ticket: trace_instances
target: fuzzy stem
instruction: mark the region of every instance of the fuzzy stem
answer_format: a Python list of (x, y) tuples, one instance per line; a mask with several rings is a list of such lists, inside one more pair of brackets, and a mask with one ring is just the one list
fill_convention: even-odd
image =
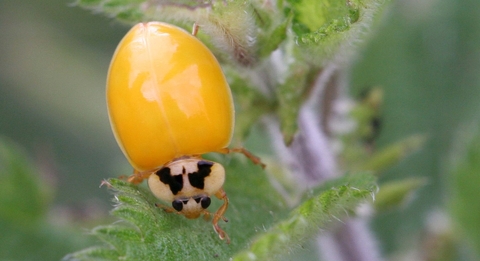
[[(304, 182), (305, 186), (312, 186), (340, 175), (334, 152), (330, 146), (331, 141), (320, 124), (321, 120), (320, 110), (324, 94), (328, 85), (339, 75), (339, 71), (336, 65), (330, 64), (325, 67), (316, 80), (315, 85), (308, 99), (301, 108), (298, 121), (299, 129), (297, 134), (289, 148), (285, 147), (279, 129), (270, 124), (268, 128), (274, 144), (277, 153), (281, 161), (286, 163), (287, 167)], [(319, 237), (318, 242), (321, 255), (326, 260), (342, 261), (369, 260), (375, 261), (380, 260), (380, 251), (376, 246), (376, 242), (369, 231), (367, 218), (356, 218), (345, 221), (336, 232), (328, 233)], [(333, 88), (341, 89), (342, 81), (333, 81)]]

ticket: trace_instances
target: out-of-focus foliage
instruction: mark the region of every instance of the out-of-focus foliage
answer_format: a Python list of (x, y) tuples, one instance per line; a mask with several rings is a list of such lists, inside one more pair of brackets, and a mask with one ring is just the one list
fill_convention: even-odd
[(462, 156), (455, 158), (460, 161), (455, 163), (458, 165), (450, 172), (449, 182), (450, 186), (449, 192), (452, 198), (449, 201), (450, 211), (452, 214), (453, 223), (454, 228), (458, 229), (458, 233), (462, 239), (460, 243), (473, 248), (475, 252), (475, 256), (480, 256), (480, 228), (478, 225), (480, 218), (480, 191), (479, 187), (480, 181), (480, 133), (477, 128), (474, 138), (464, 138), (462, 142), (466, 142), (466, 150), (457, 152)]
[(353, 70), (353, 93), (359, 94), (368, 86), (382, 86), (384, 98), (381, 116), (382, 122), (382, 130), (376, 144), (380, 149), (409, 135), (422, 134), (427, 138), (422, 149), (397, 166), (384, 172), (379, 183), (411, 177), (424, 177), (428, 179), (425, 187), (419, 189), (411, 203), (406, 207), (377, 216), (373, 222), (373, 226), (386, 253), (405, 253), (410, 249), (425, 243), (423, 238), (431, 211), (444, 209), (449, 196), (447, 188), (451, 182), (450, 176), (454, 141), (465, 132), (466, 127), (479, 120), (480, 102), (480, 53), (478, 48), (480, 41), (480, 18), (477, 12), (480, 7), (480, 2), (475, 0), (452, 1), (448, 0), (434, 1), (396, 1), (377, 34), (370, 41)]
[(38, 222), (45, 216), (47, 208), (50, 203), (52, 191), (47, 185), (45, 181), (39, 176), (39, 173), (35, 173), (32, 167), (25, 157), (13, 143), (0, 136), (0, 184), (2, 184), (2, 188), (0, 191), (0, 204), (2, 207), (0, 210), (0, 219), (21, 225), (34, 225)]
[(66, 225), (55, 224), (47, 219), (47, 212), (51, 204), (52, 189), (32, 166), (18, 146), (4, 137), (0, 137), (0, 207), (0, 256), (0, 260), (59, 260), (66, 251), (71, 251), (81, 245), (85, 245), (88, 241), (78, 232)]

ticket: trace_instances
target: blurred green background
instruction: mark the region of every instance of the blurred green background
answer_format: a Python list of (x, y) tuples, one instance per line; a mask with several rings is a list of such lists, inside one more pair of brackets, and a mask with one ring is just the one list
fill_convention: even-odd
[[(436, 215), (447, 209), (454, 189), (451, 176), (458, 161), (464, 152), (461, 143), (468, 142), (469, 137), (480, 125), (480, 0), (467, 0), (411, 1), (395, 1), (379, 26), (379, 31), (368, 43), (355, 67), (353, 74), (353, 88), (357, 91), (368, 85), (377, 85), (384, 88), (383, 124), (378, 143), (379, 147), (400, 139), (408, 135), (419, 133), (427, 135), (428, 140), (424, 148), (382, 176), (380, 182), (414, 176), (424, 176), (428, 178), (428, 185), (421, 190), (406, 208), (379, 216), (374, 221), (374, 227), (380, 236), (380, 243), (386, 253), (418, 247), (419, 241), (424, 243), (428, 233), (428, 226), (436, 226), (441, 229), (442, 224), (434, 224)], [(475, 184), (480, 180), (480, 168), (471, 182)], [(469, 196), (480, 198), (480, 184), (476, 193)], [(480, 215), (475, 221), (480, 225)], [(475, 206), (463, 206), (468, 209)]]
[(56, 184), (57, 189), (56, 202), (65, 204), (80, 203), (99, 197), (106, 199), (106, 192), (98, 189), (99, 182), (104, 178), (117, 175), (123, 171), (131, 171), (117, 147), (111, 132), (106, 109), (104, 87), (109, 61), (118, 42), (128, 29), (105, 17), (71, 5), (71, 1), (2, 1), (0, 8), (0, 26), (1, 30), (0, 45), (1, 59), (0, 118), (1, 134), (14, 140), (26, 148), (34, 159), (50, 164), (49, 175)]
[[(70, 251), (79, 250), (90, 242), (72, 239), (72, 235), (83, 237), (82, 230), (91, 226), (88, 220), (106, 217), (109, 209), (109, 195), (106, 189), (98, 189), (102, 179), (131, 173), (131, 169), (118, 148), (111, 132), (106, 111), (104, 88), (109, 61), (118, 42), (129, 28), (101, 15), (73, 6), (72, 1), (52, 0), (37, 1), (33, 0), (0, 0), (0, 135), (9, 138), (21, 146), (27, 153), (39, 174), (54, 189), (53, 204), (47, 215), (52, 224), (65, 222), (65, 227), (44, 227), (37, 240), (44, 243), (42, 236), (48, 237), (56, 229), (68, 231), (73, 221), (79, 226), (71, 232), (58, 232), (64, 239), (62, 248), (55, 250), (53, 241), (50, 254), (38, 255), (33, 246), (29, 252), (37, 254), (35, 259), (26, 254), (1, 254), (0, 258), (15, 260), (48, 260), (60, 258)], [(468, 135), (480, 126), (480, 0), (433, 0), (419, 1), (407, 0), (393, 2), (376, 24), (375, 33), (362, 43), (352, 73), (352, 95), (357, 95), (368, 86), (381, 86), (384, 91), (384, 105), (382, 109), (382, 129), (377, 145), (381, 147), (413, 134), (425, 134), (429, 137), (425, 147), (382, 176), (381, 181), (391, 180), (409, 176), (423, 176), (428, 178), (428, 185), (419, 191), (407, 207), (378, 215), (372, 224), (384, 254), (391, 256), (417, 248), (429, 232), (427, 228), (436, 222), (434, 213), (447, 214), (450, 208), (450, 196), (459, 190), (451, 176), (455, 171), (456, 161), (465, 150), (462, 142), (468, 142)], [(2, 222), (0, 229), (0, 243), (11, 241), (11, 235), (21, 236)], [(474, 174), (467, 183), (478, 184), (479, 175)], [(473, 186), (471, 197), (479, 193)], [(9, 244), (0, 249), (8, 249)]]

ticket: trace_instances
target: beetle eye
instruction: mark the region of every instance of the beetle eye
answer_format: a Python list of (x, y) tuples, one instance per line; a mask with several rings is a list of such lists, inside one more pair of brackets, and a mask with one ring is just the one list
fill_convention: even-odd
[(203, 209), (205, 209), (209, 207), (211, 203), (211, 201), (210, 197), (203, 197), (201, 200), (201, 205)]
[(176, 210), (180, 212), (181, 210), (182, 212), (183, 206), (183, 202), (180, 200), (174, 200), (172, 203), (172, 207)]

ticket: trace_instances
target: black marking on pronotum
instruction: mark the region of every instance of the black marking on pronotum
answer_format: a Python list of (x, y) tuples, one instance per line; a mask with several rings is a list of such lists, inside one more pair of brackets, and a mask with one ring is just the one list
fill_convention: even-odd
[(205, 177), (209, 176), (211, 172), (211, 168), (213, 165), (213, 163), (208, 161), (202, 161), (204, 160), (197, 162), (198, 172), (189, 173), (188, 175), (189, 181), (192, 186), (197, 188), (200, 189), (204, 189), (204, 183)]
[(173, 176), (172, 177), (170, 168), (166, 167), (164, 167), (156, 172), (155, 174), (159, 176), (161, 182), (162, 182), (167, 185), (169, 185), (170, 189), (175, 196), (179, 191), (181, 191), (183, 187), (183, 180), (182, 175), (177, 175)]

